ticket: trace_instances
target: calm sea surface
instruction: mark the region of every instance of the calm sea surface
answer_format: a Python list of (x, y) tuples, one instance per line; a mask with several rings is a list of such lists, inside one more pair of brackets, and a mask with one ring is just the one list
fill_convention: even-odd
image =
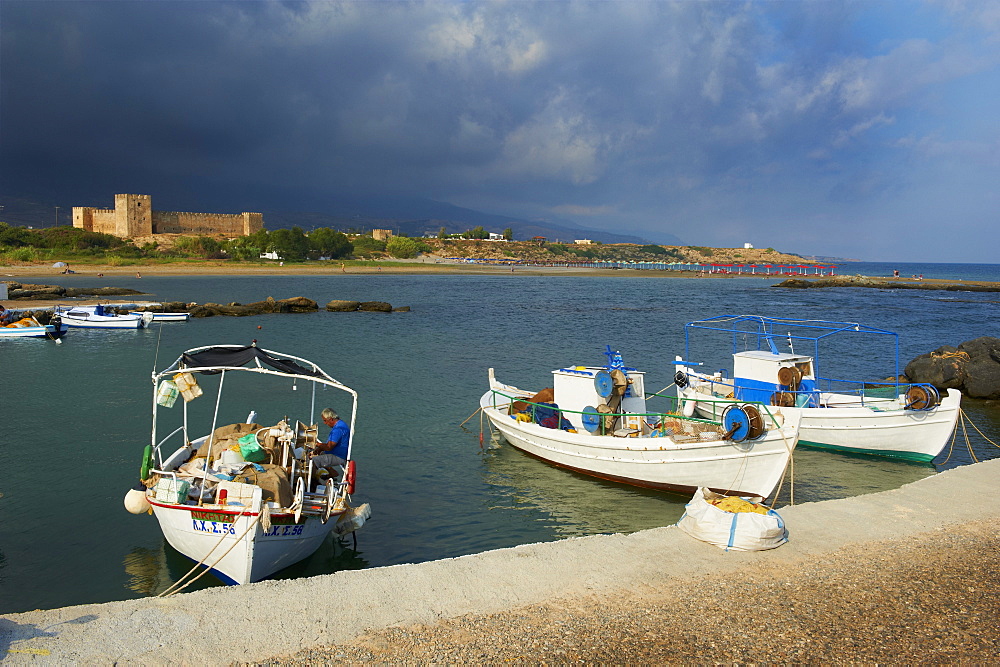
[[(858, 289), (774, 290), (775, 278), (657, 278), (625, 271), (621, 277), (404, 276), (104, 278), (103, 283), (141, 288), (161, 300), (245, 302), (303, 295), (323, 304), (332, 299), (381, 300), (412, 307), (410, 314), (326, 313), (209, 318), (137, 331), (71, 330), (61, 345), (31, 340), (1, 341), (0, 448), (0, 613), (140, 597), (158, 593), (187, 570), (190, 563), (166, 544), (153, 517), (128, 515), (121, 500), (136, 478), (142, 447), (148, 442), (152, 387), (149, 374), (192, 346), (258, 341), (261, 346), (310, 359), (361, 394), (355, 448), (359, 472), (356, 500), (372, 503), (373, 518), (358, 534), (357, 552), (350, 541), (329, 540), (316, 555), (278, 575), (292, 577), (458, 556), (501, 547), (599, 533), (626, 532), (676, 523), (687, 499), (598, 481), (556, 469), (505, 446), (480, 445), (478, 416), (459, 427), (476, 409), (492, 366), (501, 381), (529, 388), (549, 386), (552, 368), (603, 363), (605, 344), (622, 351), (626, 363), (647, 371), (647, 390), (669, 386), (673, 372), (669, 362), (684, 351), (684, 322), (723, 313), (857, 321), (900, 333), (900, 364), (940, 346), (1000, 332), (1000, 295)], [(976, 436), (971, 455), (962, 440), (930, 466), (799, 450), (795, 457), (795, 500), (800, 503), (894, 488), (948, 468), (999, 455), (1000, 450)], [(825, 360), (825, 374), (885, 377), (893, 373), (892, 348), (854, 344)], [(932, 277), (1000, 280), (1000, 267), (979, 265), (879, 265), (845, 264), (840, 273), (884, 275), (894, 269)], [(274, 423), (298, 388), (285, 384), (255, 406), (261, 423)], [(967, 400), (967, 414), (993, 441), (1000, 442), (1000, 413)], [(45, 282), (75, 286), (93, 286), (93, 276), (57, 276)], [(345, 411), (349, 406), (333, 391), (320, 400)], [(198, 585), (220, 585), (209, 576)]]

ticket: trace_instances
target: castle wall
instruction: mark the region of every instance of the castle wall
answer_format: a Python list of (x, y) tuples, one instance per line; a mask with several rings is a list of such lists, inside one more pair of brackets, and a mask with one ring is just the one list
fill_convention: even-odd
[(101, 209), (89, 207), (73, 207), (73, 223), (74, 227), (96, 232), (112, 234), (124, 238), (131, 238), (156, 234), (186, 234), (240, 236), (249, 235), (264, 228), (262, 213), (246, 212), (239, 214), (225, 214), (155, 211), (151, 207), (151, 195), (116, 194), (114, 209)]

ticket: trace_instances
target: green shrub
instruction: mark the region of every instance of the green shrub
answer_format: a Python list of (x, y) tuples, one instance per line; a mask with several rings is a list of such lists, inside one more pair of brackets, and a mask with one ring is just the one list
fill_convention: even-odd
[(392, 236), (386, 244), (385, 248), (393, 257), (400, 258), (410, 258), (415, 257), (418, 251), (418, 246), (417, 242), (410, 238), (398, 236)]

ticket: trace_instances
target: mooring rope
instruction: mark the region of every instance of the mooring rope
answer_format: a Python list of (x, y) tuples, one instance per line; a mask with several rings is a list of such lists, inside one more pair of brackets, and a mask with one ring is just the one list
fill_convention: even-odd
[(246, 537), (250, 530), (255, 529), (257, 524), (261, 522), (265, 507), (262, 506), (262, 510), (249, 524), (247, 528), (220, 557), (213, 562), (211, 566), (206, 566), (199, 574), (180, 586), (181, 582), (199, 568), (225, 539), (225, 533), (216, 544), (206, 555), (202, 560), (197, 563), (174, 584), (156, 597), (167, 597), (178, 593), (196, 581), (218, 564)]

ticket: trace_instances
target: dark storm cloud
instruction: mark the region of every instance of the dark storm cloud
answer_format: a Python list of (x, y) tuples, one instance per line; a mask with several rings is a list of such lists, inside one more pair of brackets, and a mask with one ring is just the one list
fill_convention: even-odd
[(986, 191), (957, 200), (944, 190), (936, 207), (916, 206), (945, 172), (996, 170), (997, 130), (989, 120), (997, 105), (997, 17), (988, 4), (954, 7), (932, 3), (494, 2), (28, 2), (5, 0), (0, 6), (0, 166), (5, 186), (44, 188), (106, 206), (115, 192), (148, 192), (168, 208), (195, 202), (223, 210), (319, 208), (341, 193), (407, 193), (522, 217), (563, 217), (587, 225), (656, 237), (659, 229), (697, 245), (738, 245), (745, 241), (792, 250), (892, 258), (900, 243), (892, 233), (905, 213), (910, 228), (932, 229), (944, 211), (960, 207), (969, 230), (984, 228), (996, 203)]

